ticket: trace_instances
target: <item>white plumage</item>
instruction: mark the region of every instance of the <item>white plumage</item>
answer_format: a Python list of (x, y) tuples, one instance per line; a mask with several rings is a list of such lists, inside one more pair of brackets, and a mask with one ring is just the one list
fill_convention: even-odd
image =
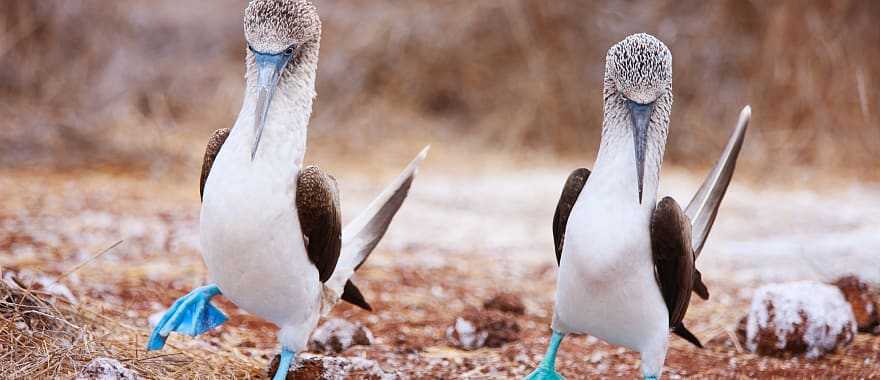
[(280, 338), (282, 344), (297, 351), (303, 349), (320, 315), (322, 287), (316, 267), (309, 261), (296, 211), (295, 186), (305, 152), (306, 118), (291, 119), (290, 115), (309, 115), (311, 103), (311, 94), (302, 94), (303, 99), (295, 99), (295, 93), (276, 97), (271, 104), (259, 151), (253, 161), (250, 156), (254, 136), (253, 119), (256, 97), (253, 91), (249, 91), (235, 125), (217, 157), (206, 183), (200, 222), (202, 251), (211, 278), (220, 288), (223, 294), (245, 310), (276, 323), (281, 327)]
[[(631, 138), (610, 138), (613, 143), (603, 144), (592, 172), (571, 212), (566, 229), (566, 237), (557, 280), (556, 305), (553, 329), (563, 333), (588, 333), (609, 342), (641, 352), (645, 373), (658, 373), (665, 357), (668, 331), (668, 311), (654, 276), (649, 226), (651, 214), (656, 203), (657, 175), (646, 176), (643, 203), (638, 203), (635, 163)], [(658, 162), (649, 162), (645, 173), (657, 173)]]
[(732, 175), (750, 115), (748, 106), (743, 110), (738, 124), (721, 158), (691, 202), (686, 215), (674, 200), (666, 198), (657, 206), (657, 193), (673, 102), (671, 52), (662, 42), (647, 34), (634, 34), (615, 45), (607, 52), (604, 86), (604, 114), (599, 152), (592, 172), (584, 168), (575, 170), (566, 182), (552, 222), (559, 266), (552, 337), (545, 360), (526, 378), (530, 380), (557, 380), (562, 378), (555, 370), (556, 353), (566, 333), (585, 333), (641, 353), (641, 371), (646, 378), (657, 379), (661, 374), (668, 347), (668, 336), (671, 330), (701, 348), (701, 344), (682, 322), (692, 291), (707, 299), (708, 292), (693, 264), (702, 248)]

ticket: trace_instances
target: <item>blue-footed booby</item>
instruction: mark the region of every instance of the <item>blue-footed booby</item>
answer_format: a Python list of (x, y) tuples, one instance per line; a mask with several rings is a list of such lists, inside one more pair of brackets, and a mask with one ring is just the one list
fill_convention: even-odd
[(542, 362), (526, 379), (561, 379), (555, 368), (556, 353), (566, 333), (585, 333), (641, 353), (641, 372), (646, 379), (659, 379), (667, 352), (669, 331), (702, 348), (701, 342), (682, 324), (692, 291), (705, 300), (709, 294), (694, 263), (702, 248), (732, 176), (750, 116), (750, 108), (746, 106), (720, 159), (684, 212), (671, 196), (656, 202), (661, 164), (663, 159), (672, 105), (672, 56), (668, 48), (659, 40), (647, 34), (634, 34), (613, 46), (607, 52), (604, 82), (604, 117), (600, 147), (593, 171), (583, 168), (575, 170), (566, 181), (553, 221), (556, 257), (559, 267), (550, 346)]
[(202, 252), (212, 283), (194, 290), (174, 303), (155, 328), (148, 344), (148, 350), (161, 349), (170, 333), (174, 331), (196, 336), (222, 323), (228, 318), (211, 303), (211, 298), (221, 293), (244, 310), (273, 322), (280, 327), (281, 360), (274, 379), (284, 379), (294, 355), (304, 349), (320, 317), (327, 314), (340, 298), (370, 311), (370, 307), (350, 278), (376, 246), (406, 197), (418, 168), (428, 151), (426, 147), (393, 182), (356, 218), (342, 230), (336, 179), (314, 166), (303, 167), (307, 130), (313, 103), (321, 32), (321, 24), (315, 7), (306, 0), (254, 0), (248, 4), (244, 17), (244, 31), (246, 39), (246, 91), (241, 110), (233, 127), (216, 131), (209, 141), (205, 154), (200, 186), (202, 200), (200, 231)]

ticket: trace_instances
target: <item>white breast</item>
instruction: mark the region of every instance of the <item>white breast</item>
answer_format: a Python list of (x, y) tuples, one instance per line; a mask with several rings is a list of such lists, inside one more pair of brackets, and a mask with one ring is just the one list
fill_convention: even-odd
[(234, 131), (226, 142), (213, 167), (206, 185), (201, 215), (201, 241), (203, 255), (211, 278), (220, 288), (223, 294), (245, 310), (283, 326), (288, 325), (310, 324), (317, 317), (320, 306), (321, 285), (316, 268), (309, 260), (304, 247), (301, 231), (295, 208), (293, 185), (299, 168), (292, 164), (281, 166), (264, 159), (250, 160), (248, 139), (236, 136)]
[(652, 185), (647, 183), (643, 205), (638, 204), (634, 162), (620, 155), (616, 162), (609, 161), (597, 166), (581, 193), (568, 221), (562, 258), (557, 282), (555, 326), (575, 332), (589, 333), (609, 342), (640, 351), (661, 338), (665, 342), (668, 330), (668, 313), (654, 276), (649, 229), (650, 218), (656, 190), (648, 189)]

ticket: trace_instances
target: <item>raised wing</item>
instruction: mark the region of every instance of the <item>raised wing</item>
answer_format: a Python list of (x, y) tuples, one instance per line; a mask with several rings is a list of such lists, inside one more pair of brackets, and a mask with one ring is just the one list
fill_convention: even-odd
[(576, 202), (591, 172), (585, 168), (580, 168), (573, 171), (569, 176), (565, 184), (556, 209), (553, 220), (553, 232), (557, 262), (558, 266), (561, 262), (561, 259), (567, 223), (570, 213)]
[(215, 159), (230, 132), (230, 128), (223, 128), (215, 131), (209, 140), (207, 145), (205, 154), (204, 156), (200, 182), (200, 199), (203, 197), (204, 189), (206, 182)]
[(354, 271), (362, 265), (384, 235), (392, 219), (401, 206), (406, 197), (420, 165), (427, 155), (429, 147), (425, 147), (419, 154), (403, 171), (395, 180), (384, 189), (382, 193), (369, 204), (366, 209), (346, 226), (343, 232), (346, 257), (352, 262)]
[(308, 166), (301, 171), (296, 184), (296, 207), (302, 231), (306, 241), (306, 248), (310, 261), (318, 268), (320, 281), (325, 282), (331, 277), (337, 264), (341, 249), (341, 216), (339, 196), (335, 179), (324, 173), (316, 166)]
[(698, 257), (714, 222), (719, 207), (732, 177), (738, 156), (742, 146), (751, 115), (751, 108), (747, 106), (741, 111), (737, 125), (726, 146), (721, 157), (690, 202), (687, 207), (685, 213), (691, 222), (693, 234), (692, 246), (694, 247), (694, 257)]
[(691, 227), (689, 221), (675, 200), (670, 197), (665, 197), (658, 204), (652, 216), (650, 229), (653, 261), (655, 266), (655, 275), (669, 313), (669, 324), (672, 331), (702, 349), (700, 341), (686, 328), (682, 322), (688, 307), (695, 280), (697, 273), (695, 268), (693, 250), (691, 244)]
[(326, 284), (330, 289), (341, 295), (341, 299), (366, 309), (371, 310), (360, 292), (350, 279), (354, 273), (367, 259), (386, 232), (393, 218), (402, 205), (407, 196), (421, 163), (425, 158), (430, 147), (424, 148), (394, 180), (368, 205), (366, 209), (345, 227), (342, 233), (342, 252), (337, 266), (331, 278)]

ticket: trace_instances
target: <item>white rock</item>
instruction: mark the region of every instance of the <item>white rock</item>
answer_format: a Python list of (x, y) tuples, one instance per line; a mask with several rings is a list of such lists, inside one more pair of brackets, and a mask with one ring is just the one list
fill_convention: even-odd
[(316, 329), (310, 338), (309, 347), (311, 351), (326, 353), (339, 353), (354, 345), (372, 345), (374, 338), (370, 330), (360, 324), (356, 324), (343, 319), (335, 318), (328, 320)]
[[(357, 357), (332, 357), (305, 353), (297, 357), (296, 362), (292, 364), (289, 373), (296, 378), (305, 378), (319, 380), (365, 379), (388, 380), (396, 380), (401, 377), (396, 373), (384, 371), (375, 361)], [(271, 363), (270, 372), (274, 372), (277, 367), (277, 358)]]
[(102, 357), (100, 358), (95, 358), (78, 373), (75, 379), (78, 380), (134, 380), (139, 379), (137, 375), (117, 360), (109, 358)]
[(815, 358), (851, 342), (856, 332), (856, 325), (852, 309), (841, 292), (837, 287), (817, 282), (793, 282), (789, 283), (766, 285), (756, 290), (745, 323), (745, 346), (750, 351), (765, 354), (780, 354), (784, 352), (805, 353), (807, 358)]
[(447, 337), (454, 342), (460, 347), (464, 349), (475, 349), (483, 346), (489, 333), (485, 331), (479, 331), (474, 323), (461, 317), (458, 317), (453, 325), (448, 328), (446, 332)]
[(508, 314), (494, 309), (483, 310), (475, 309), (468, 309), (449, 326), (446, 331), (447, 338), (453, 346), (466, 350), (472, 350), (484, 347), (500, 347), (505, 344), (519, 340), (520, 328), (515, 318)]

